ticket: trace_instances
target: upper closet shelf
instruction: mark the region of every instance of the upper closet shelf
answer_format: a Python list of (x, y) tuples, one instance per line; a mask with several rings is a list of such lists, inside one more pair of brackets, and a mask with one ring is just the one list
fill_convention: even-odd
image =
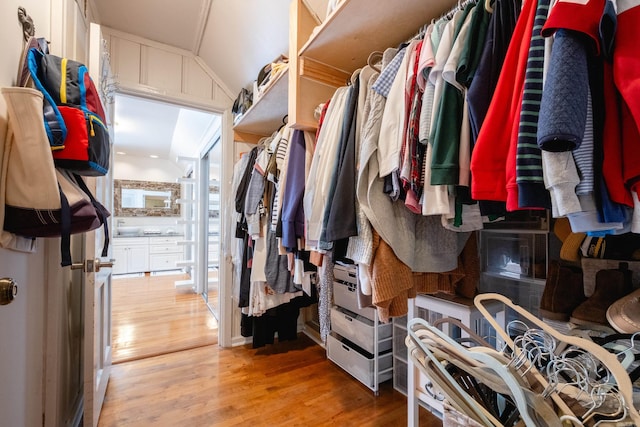
[(325, 20), (314, 32), (298, 53), (300, 57), (307, 57), (349, 73), (366, 64), (367, 59), (371, 52), (384, 50), (388, 47), (397, 45), (411, 38), (419, 28), (451, 9), (457, 2), (450, 0), (406, 0), (384, 1), (358, 0), (344, 0)]
[[(265, 90), (263, 94), (246, 112), (234, 126), (233, 128), (236, 133), (248, 134), (262, 136), (266, 136), (270, 135), (282, 125), (288, 110), (287, 102), (288, 96), (288, 70), (283, 70)], [(241, 141), (247, 138), (240, 138)]]

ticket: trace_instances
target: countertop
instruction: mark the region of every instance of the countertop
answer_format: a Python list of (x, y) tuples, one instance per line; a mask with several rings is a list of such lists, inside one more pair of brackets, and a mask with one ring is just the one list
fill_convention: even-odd
[(174, 233), (168, 234), (164, 233), (158, 234), (148, 234), (140, 233), (138, 234), (114, 234), (113, 237), (114, 239), (123, 238), (129, 238), (148, 237), (152, 238), (157, 237), (182, 237), (185, 235), (182, 233)]

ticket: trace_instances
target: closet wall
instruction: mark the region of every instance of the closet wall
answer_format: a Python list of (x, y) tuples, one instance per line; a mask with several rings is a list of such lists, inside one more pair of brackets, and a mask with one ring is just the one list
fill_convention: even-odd
[[(51, 311), (67, 311), (69, 281), (62, 281), (59, 265), (59, 239), (38, 239), (36, 252), (28, 254), (0, 249), (0, 277), (12, 277), (18, 284), (18, 295), (11, 304), (0, 307), (0, 410), (3, 425), (28, 426), (56, 425), (60, 419), (66, 419), (74, 409), (72, 400), (79, 389), (77, 373), (81, 366), (69, 367), (73, 357), (68, 357), (71, 328), (69, 315), (63, 319), (51, 319)], [(22, 30), (17, 18), (18, 7), (24, 7), (33, 20), (37, 36), (50, 40), (52, 53), (70, 57), (86, 63), (89, 43), (88, 22), (92, 15), (91, 3), (71, 0), (8, 0), (0, 3), (0, 38), (3, 42), (0, 51), (4, 60), (0, 66), (0, 86), (10, 86), (14, 84), (23, 43)], [(0, 98), (0, 138), (5, 139), (7, 119), (5, 102)], [(79, 2), (83, 4), (86, 10), (81, 10)], [(76, 351), (73, 355), (77, 358), (81, 355)]]
[[(43, 394), (42, 390), (44, 362), (43, 358), (44, 350), (43, 340), (45, 328), (44, 319), (44, 303), (46, 283), (45, 268), (45, 254), (41, 243), (36, 253), (24, 254), (0, 248), (0, 277), (10, 277), (17, 281), (19, 288), (17, 297), (10, 305), (0, 306), (0, 377), (0, 410), (3, 425), (20, 426), (29, 426), (42, 425), (43, 401)], [(0, 39), (2, 43), (0, 50), (3, 60), (0, 64), (0, 86), (11, 86), (15, 82), (18, 61), (22, 48), (22, 32), (17, 20), (17, 7), (24, 6), (37, 24), (37, 33), (50, 38), (51, 2), (35, 0), (7, 0), (0, 2)], [(0, 96), (0, 138), (4, 141), (6, 133), (7, 114), (5, 102)]]
[(229, 90), (211, 70), (204, 64), (202, 60), (190, 52), (104, 27), (103, 32), (107, 41), (111, 58), (112, 73), (117, 80), (118, 89), (125, 92), (130, 91), (140, 91), (159, 96), (169, 96), (196, 103), (204, 103), (210, 108), (214, 106), (222, 110), (228, 108), (232, 105), (234, 97)]

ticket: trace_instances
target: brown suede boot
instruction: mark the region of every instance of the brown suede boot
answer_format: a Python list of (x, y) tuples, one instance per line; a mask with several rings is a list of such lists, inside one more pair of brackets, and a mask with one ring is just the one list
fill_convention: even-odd
[(632, 272), (628, 268), (628, 263), (620, 263), (619, 269), (609, 269), (601, 270), (596, 273), (596, 280), (594, 293), (583, 303), (578, 306), (573, 312), (570, 320), (574, 323), (584, 325), (608, 325), (606, 314), (607, 310), (614, 302), (628, 294), (632, 291)]
[(544, 290), (541, 299), (539, 312), (542, 317), (547, 319), (559, 321), (568, 321), (573, 310), (585, 300), (582, 271), (580, 268), (563, 266), (556, 261), (551, 261), (550, 263)]

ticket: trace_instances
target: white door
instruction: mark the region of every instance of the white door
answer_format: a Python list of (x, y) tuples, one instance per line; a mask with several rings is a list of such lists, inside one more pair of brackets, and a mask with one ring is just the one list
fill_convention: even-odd
[[(84, 384), (84, 427), (97, 426), (101, 408), (103, 403), (110, 374), (112, 359), (111, 312), (112, 289), (111, 284), (111, 268), (102, 266), (110, 263), (109, 258), (100, 258), (103, 240), (101, 230), (86, 235), (84, 245), (85, 271), (84, 276)], [(102, 192), (100, 187), (109, 181), (108, 177), (95, 180), (97, 184), (94, 190), (98, 195)], [(79, 235), (78, 240), (83, 239)]]
[[(84, 282), (85, 297), (84, 302), (84, 411), (83, 423), (85, 427), (93, 427), (97, 426), (101, 408), (104, 400), (112, 363), (111, 312), (112, 290), (111, 281), (112, 277), (111, 256), (101, 257), (105, 236), (102, 230), (97, 230), (84, 236), (84, 247), (83, 251), (85, 267)], [(106, 78), (108, 73), (108, 61), (104, 55), (101, 31), (99, 25), (91, 24), (90, 30), (89, 71), (96, 84), (100, 89), (102, 79)], [(86, 179), (88, 186), (96, 197), (109, 211), (113, 212), (113, 179), (111, 169), (107, 176), (94, 179)], [(105, 102), (105, 110), (110, 130), (112, 108)], [(113, 224), (109, 218), (109, 235)], [(110, 163), (113, 164), (113, 153)], [(111, 247), (108, 254), (112, 254)], [(111, 236), (107, 236), (111, 242)]]

